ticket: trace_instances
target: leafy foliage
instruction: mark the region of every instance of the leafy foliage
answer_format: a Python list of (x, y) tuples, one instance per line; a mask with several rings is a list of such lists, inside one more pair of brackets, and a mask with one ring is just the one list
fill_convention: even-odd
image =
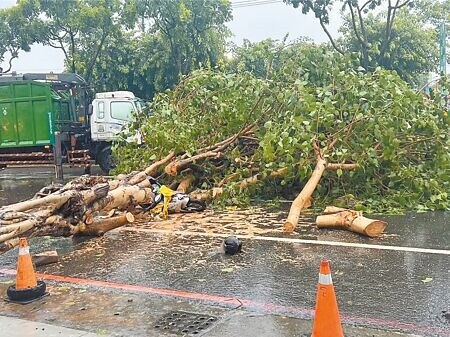
[[(410, 83), (417, 84), (417, 77), (436, 70), (438, 65), (438, 41), (435, 29), (429, 25), (445, 17), (446, 14), (439, 13), (440, 9), (445, 13), (447, 2), (425, 0), (419, 1), (406, 0), (398, 1), (389, 1), (371, 0), (367, 1), (353, 0), (283, 0), (288, 4), (301, 9), (304, 14), (312, 12), (318, 20), (322, 28), (327, 35), (333, 48), (342, 55), (353, 54), (358, 55), (360, 66), (367, 70), (373, 71), (378, 66), (391, 70), (396, 70), (401, 77)], [(340, 30), (344, 37), (338, 39), (330, 34), (328, 27), (330, 23), (330, 13), (341, 6), (344, 23)]]
[(4, 18), (0, 24), (0, 62), (7, 50), (16, 58), (18, 50), (29, 50), (31, 42), (39, 42), (61, 50), (65, 56), (66, 70), (82, 75), (95, 90), (131, 90), (143, 98), (151, 98), (156, 91), (162, 91), (176, 84), (181, 76), (202, 66), (216, 66), (223, 57), (225, 50), (225, 38), (230, 34), (224, 23), (231, 19), (231, 9), (230, 2), (226, 0), (133, 0), (126, 1), (115, 0), (22, 0), (16, 6), (0, 11), (0, 17)]
[(128, 2), (124, 9), (124, 17), (128, 27), (134, 29), (130, 32), (123, 31), (106, 43), (94, 70), (94, 77), (98, 87), (102, 88), (102, 84), (107, 84), (108, 90), (127, 88), (141, 97), (152, 98), (155, 92), (162, 91), (178, 83), (180, 76), (187, 74), (192, 70), (204, 66), (216, 66), (222, 58), (225, 50), (225, 39), (229, 33), (224, 24), (231, 18), (229, 1), (201, 0), (176, 0), (137, 0)]
[[(172, 150), (190, 156), (237, 133), (247, 125), (254, 124), (253, 133), (223, 151), (225, 158), (198, 163), (204, 169), (198, 186), (205, 188), (215, 187), (224, 179), (233, 177), (227, 185), (226, 202), (239, 202), (236, 196), (266, 198), (296, 194), (311, 174), (316, 158), (312, 145), (315, 138), (331, 163), (358, 163), (358, 169), (351, 171), (327, 171), (316, 191), (316, 198), (323, 201), (351, 194), (356, 208), (369, 210), (438, 209), (449, 209), (448, 192), (449, 188), (448, 171), (450, 165), (448, 132), (440, 117), (442, 112), (437, 106), (427, 103), (394, 73), (378, 68), (371, 74), (348, 68), (348, 62), (334, 62), (339, 57), (324, 50), (320, 63), (315, 59), (306, 57), (299, 64), (298, 59), (286, 59), (270, 78), (259, 78), (245, 70), (235, 73), (206, 70), (200, 70), (184, 77), (175, 89), (156, 96), (151, 106), (155, 116), (137, 122), (146, 139), (145, 147), (120, 146), (117, 150), (120, 164), (119, 171), (141, 168)], [(241, 190), (239, 182), (256, 174), (260, 183)], [(282, 169), (284, 173), (281, 177), (269, 177)], [(326, 149), (336, 139), (334, 147)]]
[(21, 2), (17, 6), (6, 9), (0, 9), (0, 65), (7, 58), (8, 67), (0, 71), (0, 74), (9, 72), (12, 68), (12, 61), (18, 57), (18, 51), (30, 51), (30, 45), (40, 40), (41, 36), (42, 28), (37, 21), (32, 19), (34, 12), (33, 7)]
[[(385, 54), (382, 64), (386, 69), (394, 70), (405, 80), (416, 85), (420, 84), (421, 75), (437, 70), (439, 59), (438, 38), (436, 29), (426, 27), (426, 23), (420, 16), (408, 11), (403, 11), (398, 14), (392, 27), (391, 36), (391, 40)], [(369, 57), (369, 68), (373, 68), (378, 65), (380, 52), (382, 46), (385, 33), (384, 28), (384, 14), (368, 15), (365, 21), (365, 29), (367, 37), (370, 42)], [(347, 51), (357, 53), (360, 51), (360, 43), (351, 29), (351, 20), (348, 18), (341, 29), (343, 33), (343, 44)]]
[(447, 0), (416, 0), (414, 8), (417, 15), (421, 16), (423, 20), (435, 26), (439, 26), (442, 21), (450, 22), (450, 2)]
[(35, 14), (42, 27), (43, 36), (41, 42), (54, 48), (62, 50), (65, 56), (65, 63), (70, 72), (82, 74), (89, 83), (92, 76), (93, 68), (102, 49), (107, 39), (120, 29), (120, 22), (118, 18), (122, 6), (120, 0), (68, 0), (63, 2), (55, 0), (25, 0), (22, 2), (34, 7)]

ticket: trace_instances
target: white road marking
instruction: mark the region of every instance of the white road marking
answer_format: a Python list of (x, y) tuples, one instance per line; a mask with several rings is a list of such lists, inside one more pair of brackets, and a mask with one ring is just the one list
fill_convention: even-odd
[[(346, 247), (371, 249), (421, 253), (445, 255), (450, 255), (450, 250), (421, 248), (397, 246), (371, 244), (340, 242), (334, 241), (312, 240), (288, 238), (264, 236), (244, 235), (236, 235), (238, 238), (265, 241), (292, 243), (315, 245)], [(195, 236), (226, 238), (232, 234), (229, 233), (211, 233), (188, 231), (184, 231), (157, 229), (151, 229), (127, 227), (122, 227), (117, 230), (122, 231), (143, 232), (150, 233), (169, 234)]]

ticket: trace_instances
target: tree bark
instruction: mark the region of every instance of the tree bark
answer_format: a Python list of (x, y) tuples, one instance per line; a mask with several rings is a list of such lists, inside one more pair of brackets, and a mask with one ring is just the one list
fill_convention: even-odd
[(165, 167), (165, 171), (168, 175), (172, 176), (176, 176), (181, 171), (186, 168), (191, 164), (193, 164), (197, 161), (202, 160), (209, 158), (218, 158), (224, 155), (220, 152), (210, 151), (203, 153), (181, 160), (173, 162), (172, 162)]
[(287, 168), (281, 168), (275, 171), (274, 171), (269, 174), (257, 174), (245, 179), (241, 181), (240, 186), (241, 190), (242, 189), (248, 188), (250, 185), (254, 185), (259, 183), (267, 179), (268, 178), (272, 178), (279, 177), (283, 176), (287, 174), (288, 170)]
[(177, 192), (186, 193), (187, 193), (188, 190), (192, 185), (195, 182), (196, 178), (193, 174), (189, 174), (186, 178), (181, 181), (177, 188)]
[(290, 211), (286, 220), (283, 227), (285, 232), (293, 232), (297, 226), (299, 217), (301, 212), (305, 205), (311, 197), (325, 170), (327, 166), (327, 161), (321, 157), (319, 157), (316, 164), (315, 168), (311, 176), (306, 184), (300, 193), (293, 202), (291, 206)]
[(114, 217), (107, 217), (98, 219), (91, 224), (87, 226), (80, 226), (79, 230), (76, 234), (82, 235), (95, 236), (100, 236), (108, 231), (119, 227), (125, 224), (134, 222), (135, 219), (132, 213), (128, 212), (122, 215)]
[(357, 211), (339, 208), (328, 208), (323, 212), (329, 214), (318, 216), (316, 219), (316, 225), (320, 228), (342, 228), (364, 235), (371, 237), (378, 237), (383, 232), (387, 225), (387, 223), (383, 221), (371, 219), (364, 217), (362, 213)]

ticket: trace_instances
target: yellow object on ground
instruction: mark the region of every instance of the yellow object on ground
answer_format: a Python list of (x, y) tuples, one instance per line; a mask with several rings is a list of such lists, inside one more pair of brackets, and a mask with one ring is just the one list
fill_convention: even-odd
[(154, 208), (157, 213), (162, 213), (163, 220), (168, 218), (168, 206), (172, 198), (172, 197), (176, 192), (164, 185), (162, 185), (159, 190), (159, 192), (163, 195), (164, 199), (164, 202), (161, 210), (161, 205), (156, 205), (158, 206)]

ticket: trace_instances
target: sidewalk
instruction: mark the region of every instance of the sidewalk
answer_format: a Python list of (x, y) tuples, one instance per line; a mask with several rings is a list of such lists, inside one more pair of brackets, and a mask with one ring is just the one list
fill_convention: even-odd
[[(158, 320), (165, 314), (175, 311), (208, 315), (219, 318), (210, 327), (196, 333), (195, 336), (214, 337), (275, 337), (310, 337), (312, 320), (265, 313), (261, 313), (212, 305), (178, 298), (171, 298), (139, 293), (110, 291), (97, 288), (76, 286), (68, 284), (56, 284), (48, 283), (48, 287), (51, 295), (30, 305), (22, 305), (0, 301), (0, 337), (110, 337), (136, 337), (191, 336), (195, 334), (173, 333), (169, 330), (164, 330), (163, 326), (156, 328)], [(360, 327), (343, 324), (345, 337), (412, 337), (416, 335), (387, 331), (366, 327)], [(7, 286), (0, 275), (0, 298), (6, 291)], [(22, 318), (21, 319), (9, 317), (11, 315)], [(70, 326), (73, 330), (59, 325)], [(35, 321), (45, 321), (48, 323), (40, 323)]]
[(78, 330), (42, 323), (4, 316), (0, 316), (0, 325), (1, 327), (0, 336), (17, 337), (62, 337), (60, 336), (69, 337), (94, 337), (99, 335), (92, 333), (84, 331)]
[[(310, 337), (309, 333), (300, 334), (299, 331), (309, 331), (311, 322), (283, 317), (251, 315), (243, 312), (239, 312), (220, 323), (216, 327), (211, 330), (199, 335), (211, 337), (259, 336), (289, 336)], [(0, 316), (0, 325), (1, 327), (0, 336), (17, 337), (100, 337), (112, 336), (107, 332), (103, 330), (98, 333), (93, 333), (69, 328), (10, 317)], [(393, 332), (381, 331), (373, 329), (351, 327), (347, 327), (345, 336), (362, 337), (417, 337), (412, 335)], [(172, 334), (166, 334), (155, 332), (155, 334), (147, 332), (144, 336), (175, 336)], [(121, 334), (118, 336), (140, 336), (132, 333)]]

